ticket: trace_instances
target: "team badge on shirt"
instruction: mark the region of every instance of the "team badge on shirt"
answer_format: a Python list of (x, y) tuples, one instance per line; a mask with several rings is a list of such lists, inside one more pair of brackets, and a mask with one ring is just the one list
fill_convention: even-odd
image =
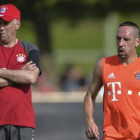
[(18, 63), (19, 62), (24, 62), (25, 60), (26, 55), (22, 54), (17, 54), (19, 55), (16, 55)]
[(138, 71), (136, 72), (135, 73), (135, 78), (138, 80), (140, 80), (140, 72)]

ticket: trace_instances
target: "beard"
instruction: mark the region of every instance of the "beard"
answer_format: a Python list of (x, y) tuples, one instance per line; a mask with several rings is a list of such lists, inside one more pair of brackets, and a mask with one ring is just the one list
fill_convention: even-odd
[(127, 54), (122, 54), (124, 55), (118, 54), (119, 58), (122, 59), (127, 59)]

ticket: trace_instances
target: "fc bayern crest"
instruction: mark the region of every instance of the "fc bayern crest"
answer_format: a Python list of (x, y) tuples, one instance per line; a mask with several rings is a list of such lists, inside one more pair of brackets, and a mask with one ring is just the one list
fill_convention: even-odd
[(22, 54), (15, 55), (17, 56), (17, 61), (20, 62), (24, 62), (25, 60), (26, 55)]
[(4, 7), (0, 9), (0, 13), (5, 13), (7, 9)]
[(138, 80), (140, 80), (140, 72), (136, 72), (135, 74), (135, 78)]

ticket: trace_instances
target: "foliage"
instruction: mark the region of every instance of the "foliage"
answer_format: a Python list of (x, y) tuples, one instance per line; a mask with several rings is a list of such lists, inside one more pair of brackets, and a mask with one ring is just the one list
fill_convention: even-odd
[[(35, 24), (35, 28), (38, 36), (38, 40), (40, 48), (41, 53), (47, 52), (50, 53), (52, 52), (52, 47), (50, 37), (50, 23), (55, 20), (58, 21), (56, 20), (68, 19), (70, 22), (72, 26), (74, 26), (78, 24), (81, 19), (90, 18), (90, 19), (99, 18), (105, 18), (111, 11), (119, 13), (126, 15), (131, 15), (132, 13), (136, 13), (140, 12), (140, 1), (138, 0), (133, 1), (131, 0), (104, 0), (106, 1), (98, 0), (21, 0), (23, 1), (15, 0), (6, 1), (6, 4), (7, 3), (12, 3), (16, 5), (21, 11), (22, 15), (22, 19), (29, 20)], [(0, 1), (0, 5), (5, 3), (5, 1)]]

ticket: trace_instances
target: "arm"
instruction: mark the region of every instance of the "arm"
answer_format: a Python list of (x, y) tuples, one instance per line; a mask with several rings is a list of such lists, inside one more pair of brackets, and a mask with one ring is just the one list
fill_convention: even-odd
[[(8, 86), (14, 85), (15, 83), (7, 79), (1, 78), (0, 79), (0, 88)], [(33, 65), (31, 61), (27, 63), (20, 69), (25, 70), (32, 70), (33, 71), (34, 70), (36, 65), (33, 63)]]
[(97, 95), (99, 91), (103, 84), (102, 81), (102, 59), (100, 59), (95, 66), (93, 73), (92, 79), (88, 90), (86, 96), (85, 94), (84, 103), (84, 113), (86, 124), (86, 132), (87, 138), (92, 139), (96, 138), (97, 139), (99, 140), (99, 133), (98, 128), (94, 121), (93, 116), (95, 101)]
[(4, 69), (0, 69), (0, 77), (4, 79), (9, 80), (15, 83), (22, 84), (30, 84), (35, 83), (38, 77), (39, 73), (39, 68), (37, 68), (35, 64), (31, 63), (33, 62), (31, 61), (27, 63), (19, 70), (10, 70), (6, 69), (6, 70)]
[(11, 81), (6, 79), (0, 78), (0, 88), (13, 85), (15, 83)]

